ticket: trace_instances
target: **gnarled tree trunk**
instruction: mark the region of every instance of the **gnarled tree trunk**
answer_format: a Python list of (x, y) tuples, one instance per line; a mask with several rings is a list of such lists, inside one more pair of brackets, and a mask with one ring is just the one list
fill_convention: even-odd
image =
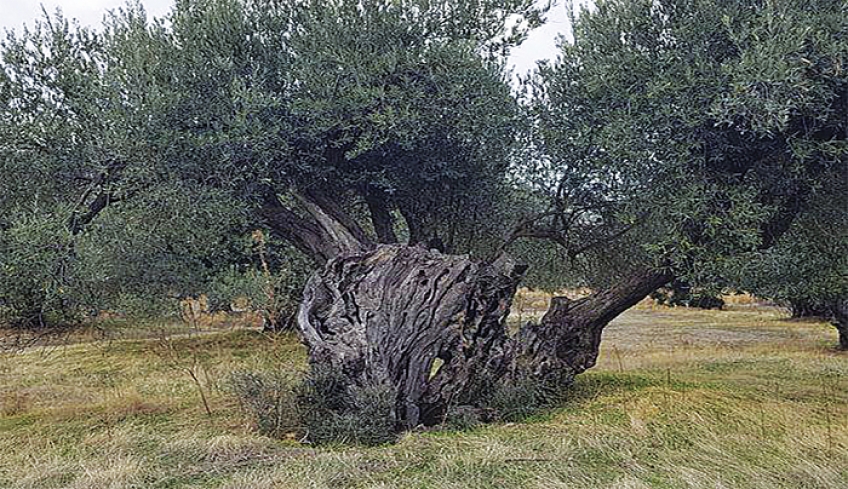
[(417, 246), (381, 245), (372, 251), (333, 259), (309, 281), (298, 316), (298, 326), (310, 353), (310, 363), (342, 372), (353, 387), (381, 385), (392, 387), (397, 394), (396, 415), (399, 428), (440, 423), (449, 406), (461, 399), (465, 399), (482, 385), (503, 380), (531, 379), (561, 385), (595, 364), (603, 328), (609, 321), (670, 279), (663, 274), (645, 273), (616, 287), (574, 302), (558, 296), (540, 323), (524, 325), (516, 336), (508, 333), (506, 318), (524, 269), (505, 256), (492, 263), (477, 262), (465, 256), (449, 255)]
[[(404, 427), (435, 423), (451, 399), (462, 396), (484, 369), (504, 368), (503, 356), (507, 338), (505, 324), (511, 301), (524, 270), (506, 258), (489, 265), (478, 263), (464, 256), (448, 255), (416, 246), (382, 245), (371, 252), (341, 257), (331, 261), (308, 282), (298, 317), (298, 326), (310, 353), (310, 362), (342, 372), (353, 386), (384, 385), (392, 387), (397, 392), (397, 420)], [(437, 373), (432, 371), (437, 358), (443, 362)]]
[[(300, 212), (285, 207), (274, 197), (268, 199), (260, 211), (270, 226), (324, 266), (309, 279), (297, 316), (297, 326), (309, 351), (310, 365), (342, 375), (348, 390), (388, 387), (396, 396), (394, 415), (399, 430), (440, 423), (451, 406), (472, 403), (482, 388), (502, 382), (530, 380), (561, 386), (595, 364), (603, 328), (614, 318), (673, 277), (659, 272), (644, 272), (609, 289), (575, 301), (557, 296), (542, 321), (522, 326), (517, 334), (509, 334), (506, 322), (511, 303), (525, 269), (504, 254), (492, 261), (478, 261), (463, 255), (450, 255), (422, 245), (392, 244), (387, 221), (378, 240), (366, 239), (357, 224), (324, 205), (320, 195), (299, 195)], [(387, 216), (374, 204), (370, 211), (382, 220)]]

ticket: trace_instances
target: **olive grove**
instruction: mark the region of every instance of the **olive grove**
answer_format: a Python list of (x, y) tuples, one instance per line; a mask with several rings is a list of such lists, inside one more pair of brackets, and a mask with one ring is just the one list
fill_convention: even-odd
[[(68, 291), (103, 284), (82, 272), (94, 259), (146, 262), (142, 247), (108, 245), (127, 232), (171, 256), (191, 258), (186, 269), (204, 273), (240, 261), (233, 237), (260, 226), (310, 260), (315, 271), (306, 283), (295, 323), (314, 367), (334, 371), (351, 392), (380, 386), (395, 396), (391, 416), (398, 429), (440, 423), (452, 405), (478, 406), (483, 391), (527, 381), (555, 390), (595, 364), (603, 330), (611, 320), (675, 277), (705, 284), (726, 276), (728, 263), (775, 247), (816, 202), (845, 180), (848, 127), (848, 36), (844, 1), (754, 1), (600, 1), (573, 17), (574, 42), (563, 42), (558, 60), (540, 66), (517, 94), (510, 84), (503, 58), (546, 13), (531, 1), (334, 0), (326, 1), (179, 0), (167, 22), (148, 20), (138, 5), (113, 14), (101, 33), (75, 28), (57, 16), (4, 41), (0, 89), (1, 220), (3, 257), (0, 295), (9, 309), (16, 297), (66, 304)], [(556, 296), (542, 320), (510, 331), (506, 323), (513, 295), (530, 267), (543, 262), (555, 246), (572, 268), (547, 273), (579, 275), (596, 292), (578, 301)], [(143, 280), (173, 292), (180, 267)]]

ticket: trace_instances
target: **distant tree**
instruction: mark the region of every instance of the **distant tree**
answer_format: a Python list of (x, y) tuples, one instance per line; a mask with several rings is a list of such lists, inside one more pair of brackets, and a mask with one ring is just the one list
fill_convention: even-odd
[(71, 24), (60, 15), (48, 16), (17, 35), (11, 33), (2, 43), (2, 69), (0, 73), (0, 293), (0, 320), (20, 326), (60, 325), (79, 321), (83, 315), (99, 309), (126, 310), (128, 305), (159, 313), (175, 299), (200, 293), (220, 269), (245, 259), (238, 241), (247, 231), (246, 208), (224, 190), (178, 176), (168, 159), (185, 147), (175, 135), (169, 116), (174, 95), (156, 89), (150, 69), (164, 53), (155, 51), (164, 34), (163, 28), (151, 26), (148, 38), (136, 38), (145, 23), (142, 11), (130, 9), (99, 33)]
[(765, 250), (744, 254), (728, 262), (725, 274), (735, 286), (761, 296), (789, 305), (793, 317), (818, 317), (831, 321), (838, 331), (840, 348), (848, 349), (848, 180), (835, 180), (824, 185), (818, 199), (812, 202), (802, 218), (797, 221), (775, 246)]

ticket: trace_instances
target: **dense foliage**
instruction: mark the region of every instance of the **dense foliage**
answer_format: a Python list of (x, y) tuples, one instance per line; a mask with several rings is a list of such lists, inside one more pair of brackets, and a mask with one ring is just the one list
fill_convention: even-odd
[[(721, 278), (723, 265), (741, 252), (766, 249), (777, 243), (798, 216), (808, 220), (811, 202), (836, 197), (845, 188), (830, 183), (846, 181), (848, 146), (848, 78), (844, 69), (848, 52), (848, 28), (844, 1), (664, 1), (601, 1), (575, 18), (574, 43), (564, 43), (560, 58), (550, 66), (542, 66), (532, 86), (540, 130), (537, 144), (546, 164), (527, 170), (540, 176), (538, 185), (554, 203), (554, 218), (586, 223), (564, 237), (571, 249), (580, 249), (588, 240), (581, 232), (609, 229), (614, 224), (639, 223), (629, 236), (661, 265), (668, 266), (696, 283), (713, 283)], [(799, 249), (795, 259), (804, 263), (809, 254)], [(624, 253), (624, 264), (633, 263), (634, 253)], [(839, 221), (829, 220), (827, 226), (839, 226)]]
[[(256, 211), (271, 197), (291, 201), (290, 190), (333, 197), (357, 218), (370, 213), (381, 216), (380, 240), (391, 240), (398, 233), (416, 241), (439, 242), (451, 249), (472, 250), (476, 245), (470, 237), (482, 235), (481, 217), (491, 217), (491, 194), (497, 193), (520, 121), (499, 63), (503, 53), (539, 21), (540, 13), (527, 2), (274, 2), (179, 1), (166, 23), (148, 20), (141, 7), (134, 4), (112, 15), (101, 33), (74, 26), (56, 14), (4, 41), (0, 92), (2, 157), (3, 299), (7, 318), (30, 324), (49, 310), (57, 313), (54, 321), (72, 320), (81, 308), (115, 306), (119, 297), (144, 291), (142, 302), (166, 295), (180, 297), (208, 289), (209, 278), (261, 268), (243, 242), (251, 230), (266, 225)], [(508, 16), (518, 13), (526, 20), (507, 30)], [(297, 247), (313, 252), (306, 244), (282, 232)], [(287, 249), (276, 247), (276, 265)]]

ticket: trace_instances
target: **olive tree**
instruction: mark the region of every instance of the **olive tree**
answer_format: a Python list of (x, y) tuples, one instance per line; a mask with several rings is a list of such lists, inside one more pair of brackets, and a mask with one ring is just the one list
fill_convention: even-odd
[[(530, 87), (539, 127), (536, 146), (547, 159), (524, 168), (535, 178), (535, 187), (552, 202), (549, 209), (526, 221), (518, 236), (551, 236), (574, 255), (588, 252), (586, 234), (617, 237), (620, 229), (631, 246), (616, 269), (649, 278), (665, 273), (694, 284), (726, 283), (725, 271), (742, 257), (772, 249), (794, 224), (812, 216), (806, 213), (818, 199), (833, 199), (831, 182), (846, 181), (846, 132), (848, 128), (848, 79), (843, 67), (847, 54), (844, 2), (808, 2), (710, 1), (668, 1), (601, 1), (577, 15), (573, 43), (564, 43), (558, 61), (541, 67)], [(801, 253), (793, 258), (802, 263), (815, 263), (815, 255)], [(603, 320), (588, 328), (600, 336)], [(840, 226), (840, 221), (831, 219), (826, 226)]]
[[(309, 257), (317, 268), (305, 286), (296, 322), (315, 370), (330, 371), (353, 400), (365, 392), (390, 392), (395, 402), (387, 415), (399, 429), (440, 423), (453, 405), (480, 406), (486, 393), (522, 381), (558, 388), (595, 363), (603, 329), (612, 319), (676, 276), (698, 283), (718, 274), (719, 265), (741, 253), (773, 247), (828, 179), (845, 177), (845, 25), (839, 21), (842, 3), (819, 1), (813, 10), (791, 1), (603, 1), (575, 18), (574, 43), (564, 43), (557, 62), (540, 68), (524, 99), (514, 96), (502, 58), (544, 14), (529, 1), (334, 0), (318, 1), (183, 0), (178, 2), (167, 23), (149, 22), (136, 7), (115, 16), (106, 30), (95, 71), (114, 94), (95, 106), (121, 111), (120, 149), (101, 162), (91, 188), (69, 186), (64, 202), (84, 202), (69, 229), (87, 229), (106, 214), (89, 212), (147, 192), (161, 181), (196, 186), (243, 205), (250, 222), (264, 226)], [(511, 333), (506, 326), (511, 300), (528, 267), (510, 254), (531, 257), (535, 240), (560, 248), (568, 261), (584, 266), (581, 275), (597, 292), (576, 301), (557, 296), (543, 319)], [(17, 93), (3, 99), (8, 112), (27, 114)], [(26, 79), (7, 67), (6, 80)], [(74, 162), (100, 162), (84, 154)], [(113, 139), (93, 138), (99, 148)]]
[(742, 254), (726, 264), (723, 275), (735, 286), (760, 296), (775, 300), (789, 306), (795, 318), (815, 316), (831, 321), (837, 330), (840, 349), (848, 349), (848, 193), (848, 180), (842, 179), (828, 182), (803, 216), (798, 220), (774, 247)]
[(26, 327), (70, 324), (99, 309), (119, 309), (128, 301), (152, 306), (154, 302), (198, 293), (221, 268), (244, 258), (232, 236), (246, 231), (245, 210), (228, 192), (177, 176), (168, 158), (183, 149), (168, 118), (175, 98), (158, 89), (146, 69), (162, 55), (164, 29), (157, 25), (148, 25), (139, 6), (115, 16), (102, 33), (79, 27), (58, 14), (46, 17), (18, 33), (9, 33), (3, 42), (0, 76), (0, 274), (0, 321)]

